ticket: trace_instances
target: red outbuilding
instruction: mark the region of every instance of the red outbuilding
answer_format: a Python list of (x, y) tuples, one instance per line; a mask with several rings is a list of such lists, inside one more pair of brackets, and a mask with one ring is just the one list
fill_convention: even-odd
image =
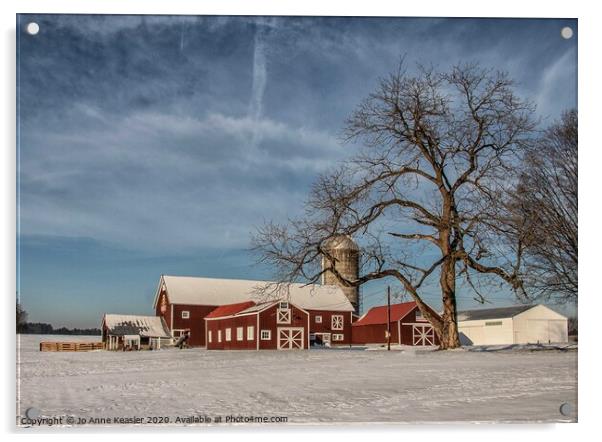
[(251, 301), (219, 306), (205, 317), (205, 333), (207, 340), (207, 350), (258, 350), (271, 349), (284, 350), (309, 349), (309, 336), (310, 316), (307, 311), (287, 301), (277, 301), (258, 303)]
[[(415, 301), (391, 305), (389, 317), (391, 336), (390, 340), (391, 344), (418, 346), (433, 345), (439, 345), (439, 340), (432, 326), (422, 316)], [(387, 344), (387, 320), (388, 314), (386, 305), (372, 308), (352, 324), (352, 344)]]

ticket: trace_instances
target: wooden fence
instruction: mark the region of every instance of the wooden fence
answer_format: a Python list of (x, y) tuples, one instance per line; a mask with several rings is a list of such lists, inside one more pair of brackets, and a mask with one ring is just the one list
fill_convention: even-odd
[(101, 342), (40, 342), (40, 351), (52, 351), (56, 352), (77, 351), (85, 351), (100, 350), (104, 348), (104, 344)]

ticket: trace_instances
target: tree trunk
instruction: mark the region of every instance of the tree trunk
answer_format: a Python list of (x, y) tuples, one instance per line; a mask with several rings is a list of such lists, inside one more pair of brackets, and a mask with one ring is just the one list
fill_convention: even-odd
[(449, 349), (456, 348), (461, 346), (457, 326), (457, 315), (455, 291), (455, 282), (456, 278), (455, 269), (455, 259), (449, 258), (443, 262), (441, 269), (440, 283), (442, 291), (443, 310), (442, 319), (443, 323), (439, 335), (441, 349)]

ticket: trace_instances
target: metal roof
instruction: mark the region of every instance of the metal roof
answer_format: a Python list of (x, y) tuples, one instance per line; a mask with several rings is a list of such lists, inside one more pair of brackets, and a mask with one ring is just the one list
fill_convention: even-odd
[[(357, 321), (352, 325), (355, 326), (371, 325), (382, 324), (387, 324), (387, 307), (385, 304), (384, 306), (372, 307)], [(393, 304), (391, 305), (390, 314), (390, 322), (394, 322), (398, 321), (404, 317), (415, 308), (417, 307), (416, 302), (405, 302), (407, 303)]]
[(121, 336), (128, 335), (138, 335), (144, 337), (160, 337), (167, 338), (171, 337), (165, 323), (161, 317), (157, 316), (122, 315), (116, 314), (105, 314), (103, 320), (104, 324), (108, 329), (108, 334)]
[(155, 299), (154, 305), (155, 307), (163, 285), (166, 289), (169, 300), (172, 304), (218, 306), (239, 303), (252, 300), (258, 303), (269, 301), (283, 300), (290, 301), (305, 310), (355, 311), (353, 306), (343, 292), (340, 287), (332, 285), (290, 283), (290, 285), (277, 287), (274, 293), (262, 294), (258, 290), (274, 283), (267, 281), (223, 279), (163, 275)]
[(241, 303), (229, 304), (218, 307), (209, 313), (205, 318), (206, 319), (216, 318), (221, 317), (233, 315), (256, 305), (254, 301), (247, 301)]
[(536, 306), (534, 305), (516, 305), (516, 306), (493, 308), (462, 311), (457, 313), (457, 317), (458, 321), (482, 320), (493, 319), (511, 318)]
[[(212, 319), (228, 317), (234, 317), (248, 314), (261, 312), (278, 303), (280, 301), (271, 301), (259, 303), (256, 303), (252, 301), (226, 305), (218, 307), (205, 317), (205, 319)], [(294, 305), (293, 303), (289, 303), (289, 305)]]

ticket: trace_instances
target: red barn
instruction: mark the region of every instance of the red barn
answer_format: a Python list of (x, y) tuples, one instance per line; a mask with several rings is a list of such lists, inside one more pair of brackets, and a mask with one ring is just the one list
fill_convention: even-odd
[[(390, 318), (391, 344), (419, 346), (439, 344), (439, 340), (430, 323), (423, 318), (415, 301), (391, 305), (390, 312)], [(355, 322), (352, 327), (352, 340), (354, 344), (387, 344), (387, 306), (379, 306), (372, 308)]]
[(252, 350), (276, 349), (281, 350), (309, 349), (309, 324), (310, 316), (307, 311), (289, 302), (283, 301), (275, 301), (259, 303), (248, 301), (245, 302), (220, 306), (205, 317), (207, 344), (207, 349), (214, 350), (220, 349), (233, 350), (239, 349)]
[(266, 287), (269, 282), (259, 281), (172, 276), (164, 275), (160, 278), (154, 302), (154, 308), (157, 316), (163, 317), (173, 337), (177, 338), (188, 331), (190, 335), (189, 341), (192, 346), (207, 346), (207, 340), (204, 319), (218, 307), (250, 301), (260, 304), (269, 301), (287, 301), (308, 314), (310, 339), (316, 339), (334, 345), (350, 345), (354, 307), (340, 287), (332, 285), (310, 284), (291, 284), (287, 287), (281, 287), (266, 295), (260, 295), (259, 290)]

